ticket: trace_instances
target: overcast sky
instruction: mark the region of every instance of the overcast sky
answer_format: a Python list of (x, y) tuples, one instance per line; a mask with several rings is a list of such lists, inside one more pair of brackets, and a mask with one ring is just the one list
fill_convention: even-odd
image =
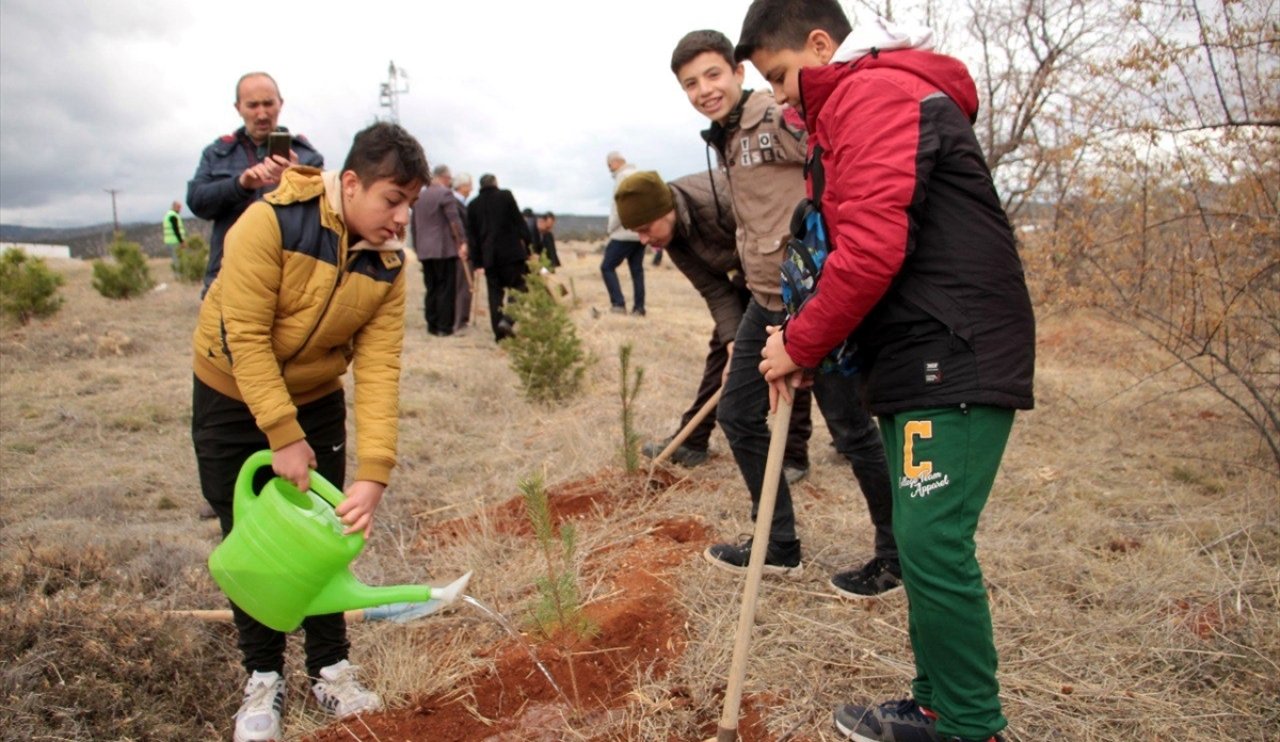
[[(378, 103), (390, 61), (408, 72), (409, 92), (400, 98), (400, 122), (420, 139), (431, 162), (474, 174), (493, 172), (523, 206), (579, 214), (607, 214), (611, 182), (603, 160), (613, 148), (643, 169), (656, 169), (668, 179), (706, 168), (704, 149), (697, 132), (707, 121), (692, 109), (668, 68), (671, 50), (685, 31), (714, 27), (736, 40), (748, 0), (559, 1), (294, 3), (230, 0), (203, 2), (4, 0), (0, 7), (0, 222), (33, 226), (69, 226), (111, 222), (111, 197), (104, 189), (116, 189), (121, 222), (159, 221), (172, 199), (182, 199), (204, 146), (242, 124), (233, 108), (235, 80), (245, 71), (266, 70), (277, 79), (285, 102), (279, 123), (310, 138), (332, 168), (340, 165), (356, 131), (389, 112)], [(748, 64), (748, 87), (767, 87)]]

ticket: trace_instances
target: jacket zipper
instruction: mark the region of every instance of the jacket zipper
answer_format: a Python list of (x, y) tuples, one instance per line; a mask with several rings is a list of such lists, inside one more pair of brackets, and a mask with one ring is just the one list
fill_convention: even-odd
[(302, 343), (295, 352), (281, 363), (281, 374), (283, 378), (285, 366), (300, 355), (314, 335), (327, 313), (328, 308), (337, 292), (345, 273), (349, 270), (350, 256), (345, 256), (344, 260), (340, 261), (343, 265), (337, 272), (336, 278), (332, 289), (326, 298), (324, 305), (318, 315), (316, 321), (308, 332)]

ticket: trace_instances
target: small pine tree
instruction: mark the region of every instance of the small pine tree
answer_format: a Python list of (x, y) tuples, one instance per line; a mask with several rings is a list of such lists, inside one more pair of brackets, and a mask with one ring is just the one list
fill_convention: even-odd
[(637, 366), (632, 375), (630, 365), (632, 346), (628, 343), (620, 346), (621, 387), (620, 391), (622, 432), (623, 436), (622, 451), (626, 473), (635, 473), (640, 467), (640, 437), (634, 426), (634, 404), (642, 383), (644, 368)]
[(178, 249), (176, 267), (174, 272), (177, 279), (188, 283), (197, 283), (202, 281), (206, 271), (209, 253), (209, 247), (200, 235), (192, 235), (187, 240), (185, 244)]
[(584, 351), (574, 325), (567, 312), (552, 296), (549, 288), (541, 275), (535, 272), (527, 277), (527, 291), (517, 294), (508, 310), (518, 329), (516, 335), (506, 342), (510, 366), (517, 375), (529, 400), (543, 402), (566, 399), (578, 390), (585, 371)]
[(154, 286), (148, 266), (139, 244), (125, 240), (123, 233), (117, 232), (109, 251), (114, 261), (94, 260), (92, 286), (104, 297), (116, 299), (125, 299), (142, 294)]
[[(519, 486), (525, 503), (527, 515), (534, 529), (536, 540), (545, 562), (545, 574), (536, 580), (539, 599), (533, 610), (533, 620), (544, 635), (551, 636), (559, 628), (561, 638), (568, 640), (593, 636), (599, 630), (583, 611), (577, 583), (577, 575), (575, 567), (576, 533), (572, 525), (562, 524), (557, 528), (553, 521), (542, 475), (534, 474), (520, 481)], [(579, 698), (578, 686), (571, 653), (566, 653), (575, 700)]]
[(23, 250), (14, 248), (4, 252), (0, 259), (0, 311), (15, 318), (22, 324), (26, 324), (34, 317), (44, 317), (54, 314), (61, 306), (64, 300), (57, 295), (57, 289), (65, 282), (62, 275), (48, 268), (43, 259), (27, 255)]

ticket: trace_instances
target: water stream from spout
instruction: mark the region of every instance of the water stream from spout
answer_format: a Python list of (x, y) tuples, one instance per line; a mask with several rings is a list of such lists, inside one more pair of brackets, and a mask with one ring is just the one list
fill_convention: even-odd
[(501, 614), (488, 607), (473, 597), (465, 594), (460, 596), (461, 601), (472, 606), (502, 626), (512, 638), (525, 648), (532, 660), (551, 685), (568, 704), (572, 702), (550, 673), (544, 663), (540, 661), (532, 648), (522, 635), (518, 633), (509, 621)]

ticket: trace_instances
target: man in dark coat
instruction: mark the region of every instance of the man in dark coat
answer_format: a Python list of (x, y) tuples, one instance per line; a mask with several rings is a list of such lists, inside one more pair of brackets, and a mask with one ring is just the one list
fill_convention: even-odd
[(480, 179), (480, 191), (469, 205), (467, 211), (467, 228), (472, 241), (471, 256), (477, 272), (485, 275), (492, 330), (498, 342), (514, 334), (512, 320), (501, 311), (509, 291), (525, 291), (529, 255), (526, 245), (531, 244), (533, 237), (513, 195), (507, 190), (498, 188), (496, 176), (484, 173)]

